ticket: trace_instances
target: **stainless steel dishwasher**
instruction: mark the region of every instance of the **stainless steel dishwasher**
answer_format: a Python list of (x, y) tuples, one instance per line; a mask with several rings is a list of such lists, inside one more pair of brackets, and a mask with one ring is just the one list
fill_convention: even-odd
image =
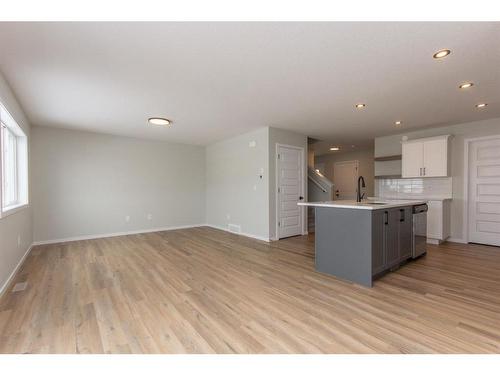
[(416, 258), (425, 254), (426, 253), (427, 235), (427, 214), (428, 208), (427, 204), (421, 204), (413, 206), (413, 222), (412, 245), (412, 258)]

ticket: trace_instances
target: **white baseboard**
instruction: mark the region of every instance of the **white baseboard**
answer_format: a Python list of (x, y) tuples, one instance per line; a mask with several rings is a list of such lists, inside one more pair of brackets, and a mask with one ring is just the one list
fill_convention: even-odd
[(270, 238), (268, 238), (260, 236), (242, 232), (237, 233), (235, 232), (230, 231), (226, 228), (220, 226), (208, 224), (203, 225), (209, 227), (216, 229), (222, 230), (230, 233), (247, 237), (263, 241), (267, 242), (271, 242)]
[(429, 238), (427, 238), (427, 244), (428, 244), (438, 245), (444, 241), (441, 240)]
[(86, 235), (71, 237), (56, 239), (39, 241), (35, 241), (33, 244), (34, 246), (39, 245), (62, 243), (83, 240), (95, 239), (111, 237), (123, 236), (136, 234), (157, 232), (164, 231), (172, 230), (185, 229), (204, 226), (208, 226), (205, 224), (192, 224), (194, 225), (175, 226), (146, 229), (109, 233)]
[(25, 253), (16, 266), (0, 289), (0, 298), (2, 297), (7, 290), (10, 284), (13, 280), (14, 279), (25, 260), (31, 251), (34, 245), (35, 244), (31, 244)]
[(467, 244), (468, 242), (461, 238), (456, 238), (450, 237), (445, 241), (450, 242), (458, 243)]

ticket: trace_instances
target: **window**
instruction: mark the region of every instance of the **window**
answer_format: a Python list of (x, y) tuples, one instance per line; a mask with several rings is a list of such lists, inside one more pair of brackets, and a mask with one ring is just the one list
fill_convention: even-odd
[(6, 109), (0, 103), (0, 165), (1, 173), (0, 218), (14, 212), (28, 204), (28, 155), (27, 140), (26, 136), (20, 127)]

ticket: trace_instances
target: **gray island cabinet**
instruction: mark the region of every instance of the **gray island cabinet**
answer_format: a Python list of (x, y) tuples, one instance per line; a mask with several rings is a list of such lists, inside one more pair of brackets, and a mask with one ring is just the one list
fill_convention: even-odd
[(426, 202), (415, 202), (401, 201), (388, 204), (346, 201), (334, 201), (332, 202), (313, 202), (300, 204), (315, 207), (315, 264), (316, 270), (325, 273), (363, 285), (371, 287), (374, 279), (406, 262), (412, 255), (412, 207), (417, 204)]

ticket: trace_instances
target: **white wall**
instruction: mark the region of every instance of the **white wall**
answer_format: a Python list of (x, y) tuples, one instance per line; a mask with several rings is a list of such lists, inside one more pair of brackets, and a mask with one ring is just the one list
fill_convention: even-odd
[[(41, 127), (32, 127), (32, 190), (34, 222), (34, 240), (38, 242), (114, 233), (203, 224), (205, 215), (205, 167), (203, 147), (144, 140), (71, 130)], [(147, 219), (147, 214), (152, 214), (152, 220)], [(130, 221), (126, 223), (125, 216), (130, 216)]]
[(463, 240), (465, 235), (463, 232), (464, 214), (464, 139), (500, 134), (500, 118), (467, 123), (449, 126), (422, 130), (384, 137), (375, 138), (375, 157), (401, 154), (401, 137), (405, 135), (412, 139), (441, 135), (448, 134), (454, 135), (451, 141), (451, 168), (453, 199), (451, 205), (451, 238), (454, 240)]
[[(307, 136), (284, 130), (270, 127), (264, 127), (257, 130), (207, 146), (206, 154), (207, 164), (207, 224), (227, 230), (230, 224), (239, 225), (243, 234), (265, 240), (275, 239), (276, 235), (276, 177), (275, 173), (276, 165), (276, 143), (300, 147), (304, 148), (304, 157), (303, 161), (305, 177), (307, 169)], [(306, 210), (304, 210), (304, 232), (307, 226)], [(249, 147), (250, 142), (255, 142), (255, 147)], [(259, 174), (262, 169), (264, 172), (261, 179)], [(307, 197), (307, 183), (305, 193)]]
[[(208, 224), (220, 228), (227, 230), (229, 224), (240, 225), (242, 233), (265, 240), (269, 239), (269, 128), (260, 128), (260, 129), (210, 145), (206, 147), (206, 216)], [(255, 142), (255, 147), (249, 147), (250, 142)], [(261, 179), (261, 168), (263, 171)]]
[(333, 173), (334, 167), (334, 163), (338, 162), (355, 160), (359, 160), (359, 175), (364, 177), (366, 185), (366, 196), (374, 196), (374, 148), (368, 148), (366, 149), (336, 153), (320, 155), (315, 157), (315, 164), (321, 163), (324, 164), (324, 175), (335, 184), (335, 179)]
[[(307, 136), (285, 130), (270, 127), (269, 130), (269, 234), (271, 239), (276, 239), (277, 235), (276, 230), (276, 164), (277, 157), (276, 150), (276, 144), (283, 144), (303, 148), (304, 152), (303, 164), (304, 176), (303, 176), (305, 188), (304, 193), (304, 197), (308, 197), (307, 186), (307, 175), (308, 151)], [(307, 210), (303, 208), (303, 232), (307, 232)]]
[[(6, 217), (0, 219), (0, 294), (2, 293), (12, 273), (15, 269), (32, 243), (32, 211), (31, 206), (18, 212)], [(30, 125), (25, 116), (12, 91), (2, 75), (0, 73), (0, 100), (24, 131), (28, 138), (28, 142), (31, 142), (30, 131)], [(20, 237), (20, 243), (18, 246), (18, 237)]]

